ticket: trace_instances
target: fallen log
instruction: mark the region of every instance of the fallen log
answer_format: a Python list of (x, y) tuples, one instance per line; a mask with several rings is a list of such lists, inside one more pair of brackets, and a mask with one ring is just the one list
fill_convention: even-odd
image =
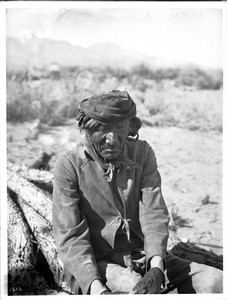
[(39, 170), (32, 168), (29, 167), (25, 165), (19, 165), (8, 161), (7, 164), (7, 168), (13, 172), (17, 173), (19, 176), (23, 177), (28, 180), (35, 183), (48, 185), (52, 185), (53, 178), (53, 174), (51, 172), (43, 170)]
[(188, 241), (184, 242), (172, 232), (170, 230), (170, 235), (168, 245), (168, 250), (175, 255), (189, 260), (195, 262), (211, 266), (223, 270), (223, 255), (219, 255), (215, 254), (212, 250), (206, 250), (195, 245), (195, 244)]
[(51, 224), (52, 222), (52, 201), (49, 195), (33, 184), (13, 171), (8, 169), (7, 172), (7, 184), (8, 188), (15, 192), (17, 194), (27, 203), (39, 214), (47, 221)]
[(8, 282), (8, 295), (12, 296), (19, 295), (43, 295), (50, 294), (54, 292), (48, 285), (47, 281), (39, 273), (34, 270), (31, 270), (22, 276), (19, 284), (15, 284), (9, 281)]
[(33, 241), (33, 236), (28, 226), (25, 222), (24, 216), (22, 212), (9, 195), (7, 195), (8, 229), (7, 227), (8, 245), (8, 266), (9, 284), (14, 290), (17, 286), (18, 290), (24, 284), (23, 282), (24, 276), (25, 278), (28, 272), (30, 274), (33, 269), (36, 262), (36, 248)]
[(36, 271), (35, 272), (35, 267), (37, 260), (38, 247), (33, 235), (27, 223), (23, 213), (21, 209), (15, 199), (8, 194), (7, 196), (8, 228), (7, 226), (8, 244), (8, 295), (30, 295), (51, 293), (52, 291), (48, 285), (45, 279)]
[(37, 287), (38, 288), (30, 289), (32, 290), (23, 295), (29, 296), (27, 295), (31, 296), (35, 295), (34, 296), (40, 295), (40, 296), (44, 295), (48, 295), (65, 296), (72, 295), (72, 293), (62, 290), (57, 290), (49, 288), (45, 288), (44, 289)]
[(35, 237), (42, 252), (45, 257), (48, 264), (49, 268), (53, 274), (54, 280), (57, 285), (67, 291), (67, 286), (64, 279), (63, 264), (60, 258), (53, 236), (52, 231), (52, 227), (50, 223), (33, 209), (22, 197), (18, 197), (18, 201), (25, 215), (27, 221)]
[(53, 177), (54, 177), (52, 173), (48, 171), (42, 170), (33, 169), (25, 165), (21, 165), (15, 164), (11, 162), (7, 162), (7, 169), (15, 173), (33, 183), (38, 187), (47, 192), (50, 193), (50, 198), (53, 190)]

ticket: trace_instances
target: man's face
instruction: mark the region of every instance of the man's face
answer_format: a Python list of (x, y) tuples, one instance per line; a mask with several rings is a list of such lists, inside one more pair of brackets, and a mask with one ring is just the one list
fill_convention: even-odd
[(91, 140), (94, 147), (98, 155), (105, 160), (105, 161), (110, 162), (117, 159), (121, 153), (123, 148), (124, 143), (128, 135), (129, 131), (129, 122), (127, 119), (122, 121), (114, 123), (110, 125), (105, 125), (101, 124), (96, 127), (95, 130), (91, 132)]

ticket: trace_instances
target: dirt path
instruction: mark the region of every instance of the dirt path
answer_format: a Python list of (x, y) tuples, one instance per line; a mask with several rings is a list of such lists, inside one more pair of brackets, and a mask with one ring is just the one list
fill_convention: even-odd
[[(155, 150), (161, 175), (162, 175), (163, 193), (170, 212), (175, 212), (184, 219), (188, 219), (188, 225), (192, 227), (183, 227), (178, 229), (177, 233), (180, 237), (188, 239), (194, 242), (205, 243), (216, 245), (222, 245), (222, 136), (217, 134), (205, 134), (177, 128), (157, 129), (144, 128), (139, 136), (143, 139), (147, 139)], [(216, 252), (220, 253), (223, 251), (218, 248), (211, 248)]]
[[(164, 196), (171, 215), (177, 222), (186, 220), (187, 227), (181, 227), (177, 229), (177, 233), (181, 238), (190, 239), (190, 241), (195, 242), (222, 246), (222, 135), (213, 133), (204, 133), (177, 128), (157, 128), (143, 127), (140, 132), (140, 138), (145, 139), (149, 142), (155, 151), (157, 158), (159, 168), (162, 178)], [(8, 159), (14, 162), (28, 165), (37, 158), (37, 156), (42, 150), (47, 151), (53, 151), (57, 154), (67, 149), (72, 148), (79, 139), (79, 134), (74, 125), (50, 128), (45, 128), (36, 132), (29, 123), (15, 126), (8, 124)], [(210, 248), (215, 252), (221, 255), (222, 249), (216, 248)], [(51, 169), (56, 161), (56, 154), (51, 161)]]

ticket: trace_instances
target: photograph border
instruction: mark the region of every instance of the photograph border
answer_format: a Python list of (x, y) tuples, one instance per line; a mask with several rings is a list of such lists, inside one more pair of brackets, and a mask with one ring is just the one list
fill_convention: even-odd
[[(223, 205), (223, 236), (224, 246), (223, 251), (224, 255), (224, 289), (223, 294), (205, 295), (193, 295), (193, 297), (197, 297), (205, 299), (226, 300), (227, 298), (227, 282), (226, 271), (227, 267), (226, 256), (227, 249), (226, 247), (227, 239), (226, 235), (227, 221), (226, 211), (227, 213), (226, 180), (227, 176), (226, 165), (226, 155), (227, 151), (226, 142), (226, 117), (227, 113), (226, 109), (227, 91), (226, 93), (227, 82), (226, 67), (227, 61), (226, 57), (227, 49), (226, 45), (227, 39), (227, 31), (226, 33), (227, 23), (226, 19), (227, 15), (227, 4), (225, 1), (219, 2), (210, 2), (206, 3), (202, 2), (196, 2), (191, 1), (187, 2), (163, 2), (143, 1), (145, 2), (131, 1), (120, 2), (114, 1), (80, 1), (76, 2), (70, 1), (54, 1), (50, 2), (40, 1), (36, 2), (30, 1), (13, 2), (0, 2), (0, 26), (1, 30), (0, 35), (0, 96), (1, 101), (0, 116), (0, 132), (1, 142), (0, 151), (1, 155), (0, 162), (0, 198), (1, 204), (0, 208), (1, 216), (1, 236), (0, 240), (1, 266), (1, 287), (0, 285), (2, 299), (9, 297), (7, 294), (7, 215), (6, 211), (7, 205), (7, 176), (6, 172), (7, 166), (7, 148), (6, 117), (6, 40), (6, 10), (14, 8), (40, 8), (44, 9), (61, 8), (66, 8), (70, 9), (83, 8), (101, 8), (105, 9), (112, 8), (136, 8), (141, 7), (165, 9), (173, 8), (186, 9), (184, 8), (204, 9), (211, 8), (222, 9), (223, 13), (223, 72), (224, 76), (223, 91), (223, 177), (223, 195), (222, 199)], [(184, 299), (191, 299), (192, 295), (184, 295)], [(175, 299), (176, 295), (168, 295), (170, 298)], [(122, 296), (117, 295), (119, 300), (119, 297), (125, 298), (126, 295)], [(47, 296), (35, 296), (38, 297), (44, 297), (45, 300)], [(57, 296), (61, 298), (66, 296)], [(159, 295), (157, 299), (161, 299)], [(20, 297), (24, 296), (15, 296)]]

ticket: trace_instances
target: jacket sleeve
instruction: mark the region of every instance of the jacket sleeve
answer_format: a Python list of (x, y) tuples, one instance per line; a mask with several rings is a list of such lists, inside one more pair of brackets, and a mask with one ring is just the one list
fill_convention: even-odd
[(150, 146), (146, 142), (145, 153), (145, 157), (142, 174), (141, 185), (142, 199), (139, 205), (139, 214), (142, 231), (144, 235), (144, 249), (148, 260), (156, 255), (160, 256), (165, 260), (167, 245), (168, 237), (169, 233), (168, 230), (169, 216), (167, 208), (164, 200), (162, 195), (161, 186), (161, 178), (159, 173), (157, 169), (157, 165), (156, 158), (154, 152)]
[(60, 155), (55, 165), (54, 172), (53, 206), (53, 234), (61, 257), (64, 264), (64, 268), (75, 277), (81, 289), (83, 294), (88, 294), (91, 282), (95, 279), (100, 277), (97, 268), (95, 259), (90, 241), (89, 230), (86, 219), (80, 211), (79, 206), (80, 198), (78, 190), (78, 181), (76, 171), (68, 158), (64, 155)]

